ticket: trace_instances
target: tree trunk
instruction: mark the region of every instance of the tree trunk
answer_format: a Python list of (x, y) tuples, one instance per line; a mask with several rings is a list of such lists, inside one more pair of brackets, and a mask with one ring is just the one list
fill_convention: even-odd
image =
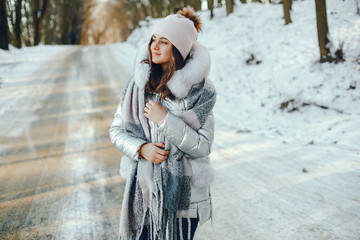
[(194, 9), (195, 13), (196, 12), (201, 10), (201, 0), (197, 0), (193, 1), (192, 5)]
[(38, 1), (34, 1), (36, 2), (35, 7), (33, 10), (34, 28), (34, 45), (38, 45), (39, 44), (41, 39), (41, 35), (42, 21), (45, 15), (46, 10), (48, 2), (48, 0), (43, 0), (41, 11), (40, 12), (38, 7), (37, 7), (39, 3)]
[(214, 0), (207, 0), (208, 8), (210, 11), (210, 18), (212, 19), (214, 16), (213, 10), (214, 8)]
[[(22, 39), (23, 43), (27, 46), (31, 46), (32, 45), (33, 35), (32, 37), (33, 28), (33, 24), (29, 22), (31, 21), (26, 21), (22, 29)], [(31, 14), (32, 14), (31, 10), (31, 6), (28, 5), (30, 4), (25, 4), (24, 7), (24, 16), (26, 19), (30, 19), (32, 17)]]
[(66, 1), (64, 2), (63, 11), (63, 19), (62, 30), (61, 43), (64, 44), (68, 44), (70, 39), (70, 34), (69, 30), (70, 18), (71, 18), (70, 13), (70, 4), (72, 4), (68, 1)]
[(285, 25), (286, 25), (292, 22), (290, 15), (290, 0), (283, 0), (283, 9), (284, 13)]
[(6, 10), (5, 0), (1, 0), (0, 3), (0, 48), (5, 50), (9, 50), (9, 44), (8, 27)]
[(328, 38), (328, 33), (329, 33), (327, 20), (326, 7), (326, 1), (324, 0), (315, 0), (316, 11), (317, 25), (318, 40), (319, 44), (320, 54), (320, 62), (332, 61), (331, 52), (330, 54), (329, 44), (330, 42)]
[(226, 0), (226, 5), (227, 15), (228, 15), (233, 12), (233, 8), (234, 0)]
[(20, 48), (21, 48), (22, 44), (21, 39), (21, 19), (22, 15), (21, 11), (22, 7), (22, 0), (17, 0), (16, 4), (15, 5), (15, 22), (13, 32), (14, 30), (14, 43), (15, 47)]

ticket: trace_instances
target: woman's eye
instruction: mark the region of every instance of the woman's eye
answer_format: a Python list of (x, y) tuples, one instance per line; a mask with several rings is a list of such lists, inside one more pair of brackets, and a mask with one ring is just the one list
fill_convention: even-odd
[(167, 42), (163, 41), (162, 42), (163, 44), (167, 44)]

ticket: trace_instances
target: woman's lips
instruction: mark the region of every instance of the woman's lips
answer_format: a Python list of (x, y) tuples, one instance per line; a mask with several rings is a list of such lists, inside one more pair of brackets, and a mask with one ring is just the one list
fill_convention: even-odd
[(154, 52), (155, 53), (151, 53), (156, 56), (160, 56), (161, 54), (160, 53), (156, 53)]

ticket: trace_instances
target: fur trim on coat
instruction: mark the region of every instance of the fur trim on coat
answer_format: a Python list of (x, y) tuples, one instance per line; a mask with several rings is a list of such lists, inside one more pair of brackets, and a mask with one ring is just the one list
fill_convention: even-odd
[[(170, 90), (175, 97), (181, 99), (186, 97), (194, 84), (200, 83), (202, 81), (207, 77), (210, 71), (210, 67), (211, 63), (210, 55), (206, 47), (197, 42), (195, 42), (190, 53), (190, 58), (186, 64), (182, 69), (176, 71), (173, 76), (169, 81), (167, 85)], [(134, 76), (136, 85), (142, 90), (144, 88), (149, 78), (150, 70), (150, 66), (142, 61), (149, 58), (148, 51), (148, 44), (141, 46), (138, 52), (136, 59)]]

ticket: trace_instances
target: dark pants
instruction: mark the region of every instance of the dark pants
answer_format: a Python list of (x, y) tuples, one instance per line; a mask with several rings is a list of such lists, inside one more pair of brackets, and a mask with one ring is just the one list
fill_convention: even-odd
[[(190, 218), (190, 223), (191, 221), (190, 228), (190, 239), (188, 239), (188, 234), (189, 226), (187, 218), (181, 218), (182, 228), (182, 235), (184, 240), (193, 240), (195, 232), (197, 228), (198, 224), (198, 218)], [(146, 240), (150, 239), (150, 236), (146, 227), (144, 227), (143, 231), (140, 237), (140, 240)], [(176, 240), (180, 240), (180, 233), (178, 230)], [(179, 225), (179, 219), (177, 219), (176, 223), (178, 227)]]

